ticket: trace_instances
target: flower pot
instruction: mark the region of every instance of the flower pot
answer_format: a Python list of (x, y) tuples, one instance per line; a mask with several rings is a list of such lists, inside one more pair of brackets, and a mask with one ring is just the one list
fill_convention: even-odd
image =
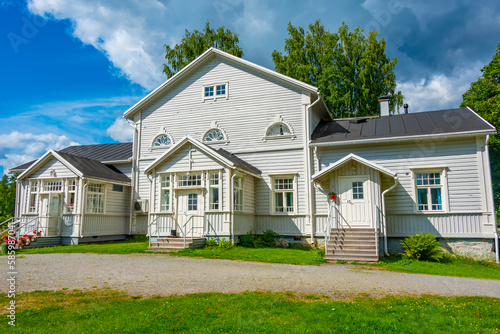
[(330, 199), (335, 200), (336, 199), (336, 195), (334, 194), (335, 195), (330, 195)]

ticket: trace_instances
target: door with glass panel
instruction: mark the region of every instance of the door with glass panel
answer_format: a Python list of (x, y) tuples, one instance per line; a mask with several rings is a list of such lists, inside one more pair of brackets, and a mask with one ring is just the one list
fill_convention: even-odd
[(182, 237), (185, 233), (187, 237), (191, 237), (192, 234), (195, 237), (201, 237), (203, 233), (203, 198), (201, 190), (186, 190), (184, 191), (179, 191), (177, 195), (178, 206), (177, 215), (177, 222), (179, 227), (177, 230), (177, 235)]
[(340, 196), (339, 194), (340, 201), (341, 217), (340, 221), (341, 225), (347, 228), (372, 228), (371, 211), (369, 193), (369, 183), (367, 177), (340, 177)]

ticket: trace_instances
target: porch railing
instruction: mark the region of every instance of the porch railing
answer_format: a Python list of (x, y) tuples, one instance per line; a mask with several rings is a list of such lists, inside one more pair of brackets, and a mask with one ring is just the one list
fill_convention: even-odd
[(191, 231), (191, 238), (193, 241), (194, 233), (194, 229), (202, 229), (202, 233), (203, 235), (204, 225), (203, 223), (202, 226), (194, 226), (194, 224), (192, 222), (190, 229), (184, 232), (185, 229), (186, 229), (186, 225), (194, 218), (198, 217), (199, 218), (203, 218), (206, 216), (202, 215), (190, 215), (190, 216), (184, 224), (183, 226), (184, 228), (182, 231), (183, 232), (184, 246), (185, 249), (186, 245), (186, 235), (190, 233)]
[[(4, 235), (5, 232), (10, 235), (9, 231), (14, 231), (15, 238), (18, 239), (22, 235), (33, 233), (35, 231), (40, 231), (44, 229), (40, 225), (39, 216), (33, 217), (29, 216), (27, 217), (12, 217), (5, 221), (0, 224), (1, 225), (7, 224), (8, 228), (1, 231), (0, 235)], [(46, 233), (41, 232), (46, 235)]]
[[(148, 225), (149, 246), (151, 246), (151, 237), (156, 236), (158, 239), (160, 236), (160, 234), (164, 234), (173, 229), (174, 226), (177, 226), (177, 223), (173, 214), (152, 214), (154, 217)], [(152, 230), (154, 224), (155, 226), (155, 230)]]

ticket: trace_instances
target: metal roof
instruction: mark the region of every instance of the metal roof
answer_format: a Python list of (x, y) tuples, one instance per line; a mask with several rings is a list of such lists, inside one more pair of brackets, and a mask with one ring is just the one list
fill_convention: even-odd
[(314, 146), (319, 146), (330, 143), (334, 144), (351, 143), (388, 139), (423, 138), (429, 136), (438, 136), (481, 133), (495, 133), (496, 129), (471, 109), (469, 108), (452, 109), (414, 113), (397, 115), (351, 119), (339, 119), (331, 121), (321, 121), (313, 132), (311, 138), (311, 144)]
[(244, 170), (247, 170), (254, 173), (259, 175), (262, 174), (260, 170), (249, 163), (243, 160), (229, 152), (221, 148), (217, 149), (212, 149), (224, 157), (232, 162), (235, 166)]

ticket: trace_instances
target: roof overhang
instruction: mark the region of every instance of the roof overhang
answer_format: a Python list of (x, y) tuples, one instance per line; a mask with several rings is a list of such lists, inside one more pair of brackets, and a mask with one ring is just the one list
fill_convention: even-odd
[(79, 170), (66, 160), (63, 158), (56, 152), (52, 150), (49, 150), (40, 158), (22, 173), (17, 177), (18, 180), (22, 180), (51, 159), (54, 158), (61, 162), (64, 166), (71, 170), (76, 176), (82, 177), (83, 175)]
[(314, 174), (312, 177), (313, 180), (316, 180), (329, 173), (347, 164), (352, 161), (355, 161), (362, 164), (367, 166), (384, 174), (392, 178), (396, 178), (396, 173), (388, 169), (373, 162), (351, 153), (343, 158), (330, 165), (324, 169)]
[(187, 65), (173, 76), (167, 80), (138, 102), (127, 110), (122, 116), (127, 119), (132, 119), (136, 112), (141, 110), (157, 98), (161, 96), (173, 86), (180, 82), (198, 68), (205, 64), (210, 60), (217, 56), (239, 64), (251, 69), (255, 70), (273, 77), (281, 81), (295, 86), (315, 94), (318, 92), (318, 88), (261, 66), (219, 50), (215, 48), (211, 47), (193, 61)]

